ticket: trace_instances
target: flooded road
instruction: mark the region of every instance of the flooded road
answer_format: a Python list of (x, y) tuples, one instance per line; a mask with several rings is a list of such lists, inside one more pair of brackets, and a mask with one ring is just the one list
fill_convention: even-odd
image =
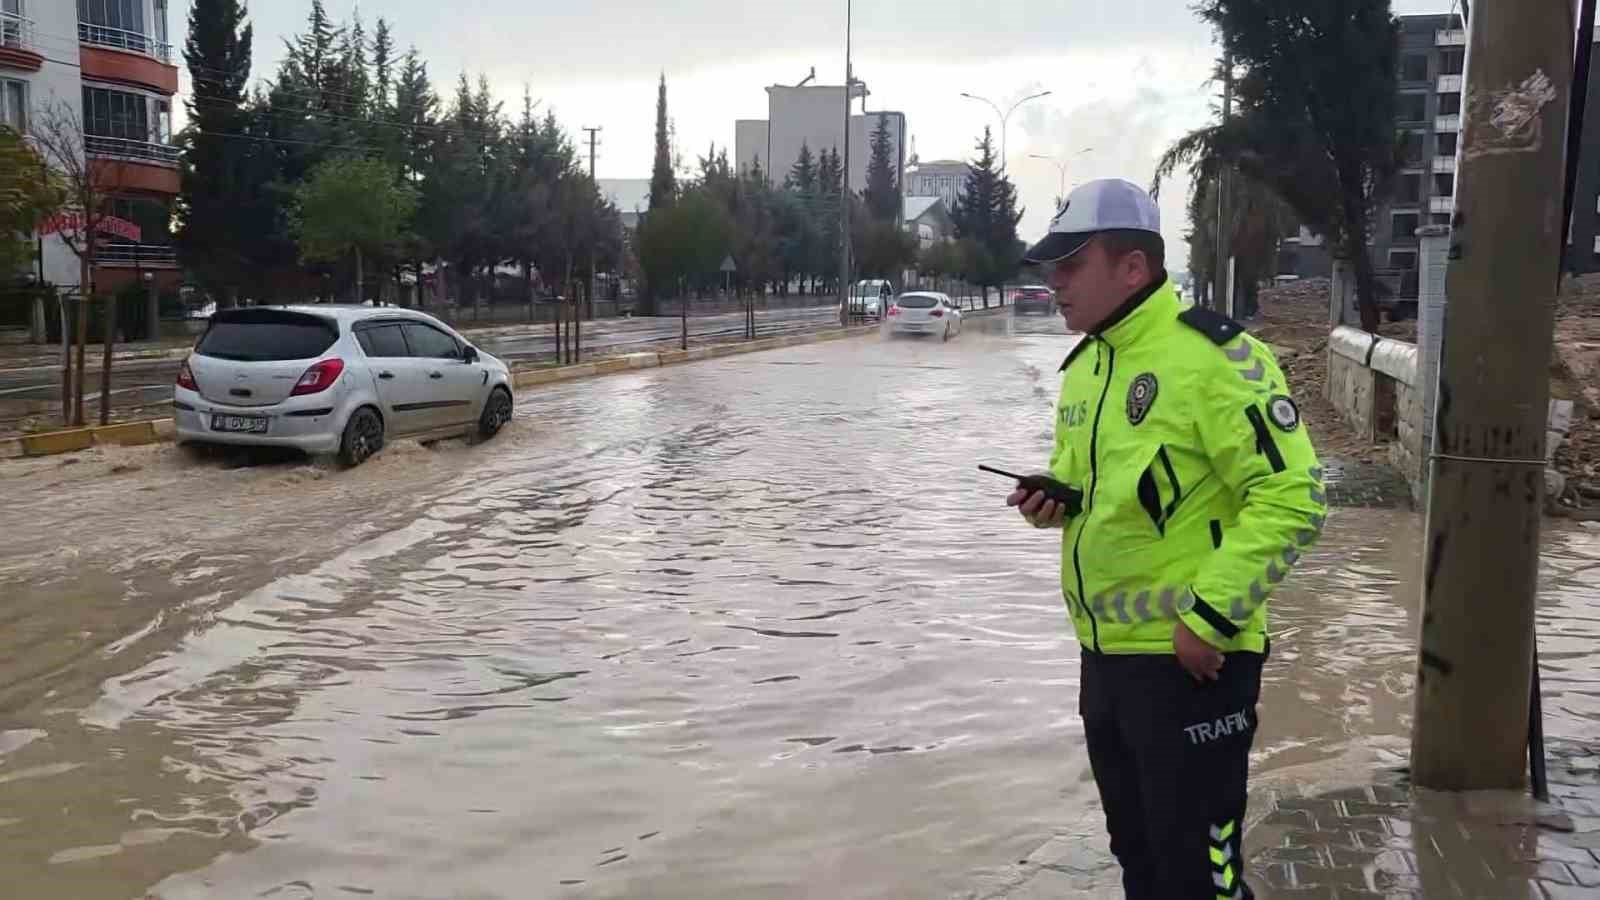
[[(9, 521), (0, 579), (0, 881), (39, 897), (984, 897), (1053, 831), (1099, 821), (1076, 713), (1077, 647), (1059, 597), (1053, 539), (1018, 524), (1001, 502), (1008, 487), (974, 466), (1039, 467), (1048, 453), (1055, 370), (1068, 345), (1056, 320), (973, 322), (954, 342), (849, 340), (543, 388), (521, 396), (517, 422), (491, 444), (399, 445), (350, 473), (300, 461), (235, 469), (158, 447), (31, 462), (0, 470)], [(1405, 760), (1421, 524), (1411, 512), (1342, 509), (1276, 601), (1256, 766), (1261, 777), (1336, 782)], [(1540, 624), (1550, 733), (1600, 738), (1600, 704), (1588, 655), (1600, 630), (1593, 585), (1600, 535), (1551, 532)]]

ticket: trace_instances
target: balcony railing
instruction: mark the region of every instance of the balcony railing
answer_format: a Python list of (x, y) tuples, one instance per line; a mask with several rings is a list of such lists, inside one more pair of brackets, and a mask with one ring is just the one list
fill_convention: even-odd
[(1463, 88), (1463, 76), (1459, 74), (1453, 74), (1451, 75), (1440, 75), (1437, 84), (1437, 92), (1441, 94), (1460, 93)]
[(1452, 213), (1454, 208), (1454, 200), (1453, 196), (1435, 196), (1430, 198), (1430, 213)]
[(180, 148), (170, 145), (129, 139), (91, 135), (84, 135), (84, 146), (86, 154), (93, 156), (125, 159), (175, 167), (179, 164)]
[(0, 12), (0, 47), (23, 48), (32, 48), (36, 46), (35, 25), (34, 20), (12, 13)]
[(162, 245), (135, 243), (100, 243), (96, 249), (96, 260), (98, 264), (114, 266), (171, 266), (177, 263), (175, 248), (169, 245)]
[(1441, 132), (1452, 133), (1461, 131), (1461, 117), (1458, 113), (1449, 115), (1441, 115), (1436, 118), (1435, 125), (1436, 132)]
[(1436, 30), (1436, 46), (1441, 47), (1466, 46), (1466, 31), (1461, 29)]
[(154, 57), (165, 63), (171, 63), (171, 44), (163, 42), (159, 42), (144, 34), (123, 29), (79, 22), (79, 38), (81, 43), (146, 54)]
[(1452, 173), (1456, 171), (1456, 159), (1454, 155), (1446, 156), (1441, 155), (1434, 158), (1432, 166), (1432, 171), (1436, 173)]

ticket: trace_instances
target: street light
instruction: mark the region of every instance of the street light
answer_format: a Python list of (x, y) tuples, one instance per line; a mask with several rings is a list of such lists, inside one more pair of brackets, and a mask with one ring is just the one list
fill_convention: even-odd
[(1047, 90), (1042, 92), (1025, 97), (1013, 104), (1009, 109), (1002, 113), (999, 107), (991, 100), (965, 92), (961, 93), (962, 97), (987, 103), (994, 110), (1001, 121), (1002, 128), (1001, 133), (1001, 172), (1006, 171), (1006, 151), (1007, 123), (1010, 115), (1020, 106), (1029, 101), (1047, 96), (1054, 92)]
[[(1040, 154), (1029, 154), (1030, 158), (1045, 160), (1053, 163), (1058, 169), (1059, 176), (1057, 202), (1058, 207), (1064, 200), (1065, 196), (1064, 182), (1067, 162), (1052, 156)], [(1086, 147), (1076, 153), (1073, 158), (1093, 151), (1095, 147)]]

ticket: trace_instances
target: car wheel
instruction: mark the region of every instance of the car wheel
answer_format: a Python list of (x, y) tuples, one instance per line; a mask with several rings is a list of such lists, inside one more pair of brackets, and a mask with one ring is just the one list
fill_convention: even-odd
[(381, 450), (384, 443), (384, 424), (377, 412), (370, 407), (362, 407), (353, 413), (345, 428), (342, 436), (339, 457), (342, 463), (348, 467), (356, 467)]
[(510, 421), (512, 413), (512, 399), (510, 394), (504, 387), (496, 387), (491, 392), (486, 402), (478, 424), (478, 436), (486, 440), (493, 437)]

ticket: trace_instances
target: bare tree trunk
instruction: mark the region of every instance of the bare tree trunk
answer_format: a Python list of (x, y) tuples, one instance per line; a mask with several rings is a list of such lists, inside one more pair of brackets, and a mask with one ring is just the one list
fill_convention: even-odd
[(62, 425), (71, 425), (73, 421), (72, 414), (73, 381), (72, 360), (73, 333), (67, 297), (64, 293), (58, 293), (57, 298), (62, 353), (61, 358), (61, 375), (62, 393), (61, 397)]
[(103, 350), (100, 383), (99, 424), (104, 425), (109, 423), (111, 399), (111, 390), (113, 351), (117, 330), (117, 295), (108, 293), (105, 298), (103, 321)]
[(81, 276), (78, 303), (78, 315), (76, 324), (77, 340), (76, 376), (74, 383), (74, 405), (73, 424), (81, 427), (85, 424), (84, 405), (85, 370), (85, 349), (88, 332), (87, 321), (89, 313), (88, 306), (88, 299), (93, 289), (90, 258), (92, 251), (81, 260)]

